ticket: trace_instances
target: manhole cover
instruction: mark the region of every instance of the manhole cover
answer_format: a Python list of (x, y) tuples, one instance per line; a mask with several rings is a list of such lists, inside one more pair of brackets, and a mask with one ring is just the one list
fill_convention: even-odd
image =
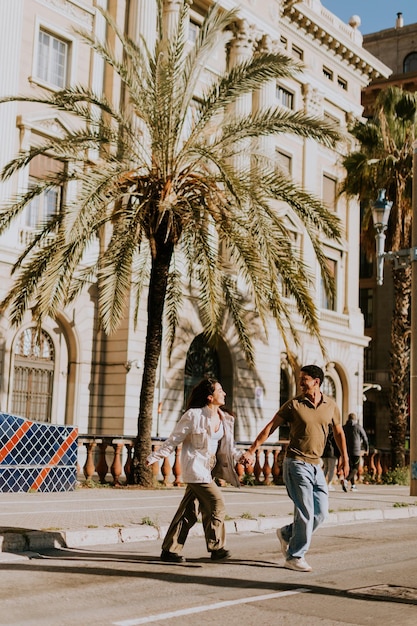
[(417, 588), (412, 588), (385, 584), (383, 585), (379, 585), (355, 589), (351, 589), (348, 593), (358, 595), (372, 595), (381, 598), (381, 599), (385, 597), (401, 599), (407, 601), (417, 602)]

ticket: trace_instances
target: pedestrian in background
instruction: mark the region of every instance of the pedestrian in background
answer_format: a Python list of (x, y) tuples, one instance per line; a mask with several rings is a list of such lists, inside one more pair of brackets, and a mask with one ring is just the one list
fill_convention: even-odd
[(364, 429), (359, 423), (355, 413), (349, 413), (347, 421), (343, 428), (344, 430), (349, 460), (350, 471), (346, 479), (342, 480), (342, 487), (345, 492), (348, 492), (349, 482), (351, 483), (351, 490), (356, 490), (356, 480), (360, 464), (362, 452), (364, 449), (367, 454), (369, 450), (369, 445), (368, 438)]
[(332, 483), (334, 477), (339, 455), (337, 453), (338, 449), (335, 442), (332, 430), (330, 430), (328, 434), (325, 447), (322, 456), (323, 466), (323, 470), (326, 482), (327, 482), (329, 491), (333, 491), (335, 489)]
[(328, 489), (320, 463), (330, 426), (333, 432), (335, 440), (341, 454), (338, 470), (345, 476), (349, 473), (347, 450), (338, 406), (332, 398), (323, 394), (320, 389), (324, 376), (323, 370), (315, 365), (308, 365), (301, 368), (299, 383), (301, 394), (286, 402), (277, 412), (272, 419), (260, 432), (251, 446), (241, 457), (241, 463), (253, 464), (255, 451), (281, 425), (290, 424), (290, 438), (283, 467), (283, 476), (287, 492), (294, 504), (294, 522), (277, 530), (277, 536), (280, 542), (286, 568), (302, 572), (309, 572), (313, 569), (304, 558), (309, 548), (313, 532), (323, 523), (328, 514)]
[(146, 460), (149, 465), (170, 455), (182, 443), (181, 457), (182, 477), (187, 484), (184, 496), (168, 529), (162, 545), (161, 560), (176, 563), (185, 561), (181, 554), (190, 529), (196, 524), (199, 512), (201, 512), (206, 544), (212, 560), (219, 561), (230, 557), (230, 552), (225, 549), (225, 506), (221, 491), (213, 477), (222, 479), (236, 487), (240, 487), (239, 479), (234, 467), (242, 453), (234, 448), (234, 417), (220, 409), (224, 404), (226, 394), (217, 380), (210, 378), (205, 378), (193, 388), (186, 410), (170, 435), (159, 449), (151, 453)]

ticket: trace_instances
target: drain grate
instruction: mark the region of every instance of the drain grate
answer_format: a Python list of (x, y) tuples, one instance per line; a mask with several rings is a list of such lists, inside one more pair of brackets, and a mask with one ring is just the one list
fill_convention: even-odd
[(411, 601), (412, 603), (417, 602), (417, 588), (397, 586), (395, 585), (384, 584), (382, 585), (378, 585), (349, 590), (348, 593), (356, 595), (375, 596), (381, 599), (385, 597), (390, 598), (400, 599), (404, 601)]

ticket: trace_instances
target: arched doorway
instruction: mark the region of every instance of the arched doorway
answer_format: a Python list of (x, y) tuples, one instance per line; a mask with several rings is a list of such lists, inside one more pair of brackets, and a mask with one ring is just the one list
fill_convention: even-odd
[(13, 380), (11, 410), (13, 414), (42, 422), (51, 422), (51, 416), (55, 361), (55, 351), (51, 337), (43, 330), (38, 331), (35, 327), (29, 327), (20, 332), (16, 339), (14, 350)]
[(233, 398), (232, 365), (230, 355), (226, 345), (223, 340), (219, 339), (215, 348), (207, 341), (202, 333), (194, 338), (189, 347), (186, 357), (184, 376), (184, 409), (187, 404), (188, 399), (192, 389), (202, 378), (207, 377), (218, 379), (221, 383), (227, 394), (226, 401), (227, 406), (232, 410)]

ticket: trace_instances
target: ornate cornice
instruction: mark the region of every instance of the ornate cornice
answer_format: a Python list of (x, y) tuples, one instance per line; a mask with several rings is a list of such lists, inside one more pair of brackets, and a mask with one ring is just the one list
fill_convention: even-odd
[(306, 4), (299, 2), (288, 2), (283, 5), (282, 13), (284, 17), (329, 50), (367, 77), (371, 80), (388, 77), (391, 70), (354, 41), (355, 36), (354, 29), (338, 20), (345, 29), (346, 33), (337, 30), (330, 21), (326, 24), (325, 17), (310, 9)]
[(93, 25), (95, 10), (91, 8), (79, 0), (37, 0), (38, 3), (43, 5), (60, 13), (72, 21), (91, 31), (93, 30)]

